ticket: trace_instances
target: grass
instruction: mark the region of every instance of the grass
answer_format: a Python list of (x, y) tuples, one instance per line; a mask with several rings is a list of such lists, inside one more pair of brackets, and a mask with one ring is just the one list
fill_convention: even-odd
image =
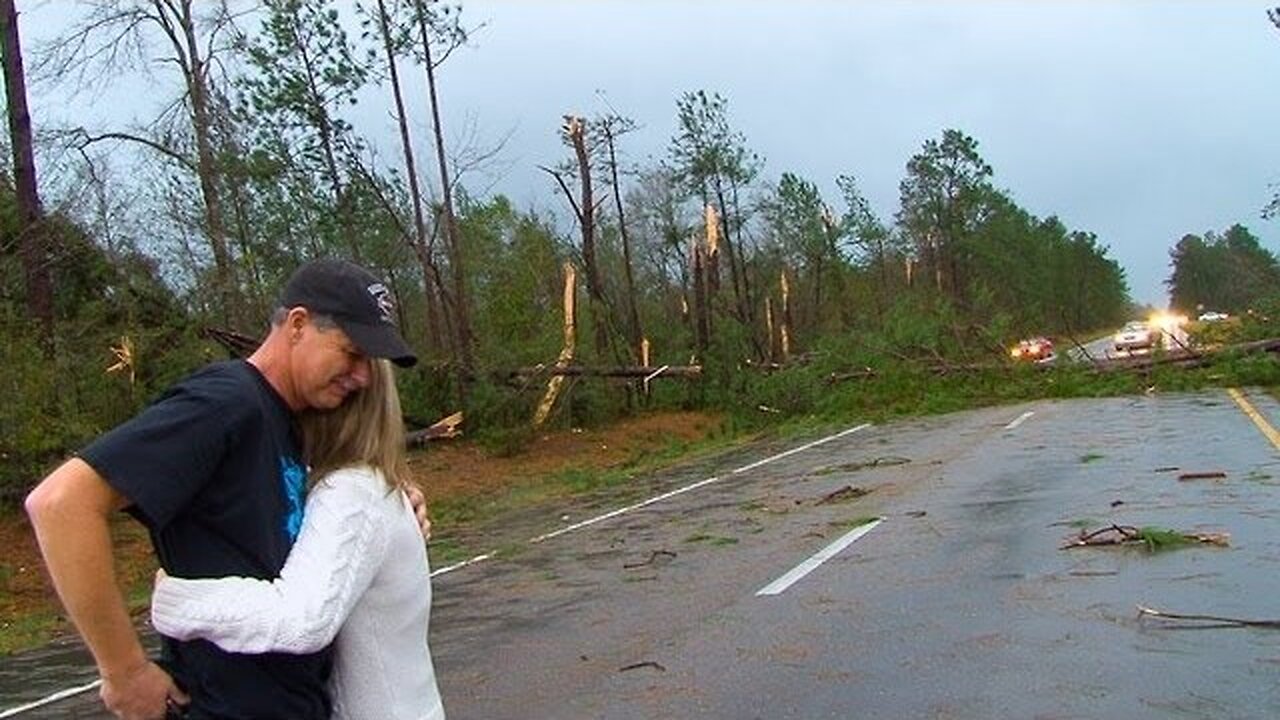
[(0, 622), (0, 658), (21, 651), (44, 645), (53, 637), (66, 629), (66, 623), (58, 613), (48, 610), (39, 610), (19, 615), (10, 620)]
[(467, 550), (460, 545), (456, 539), (447, 538), (432, 539), (429, 544), (429, 552), (432, 564), (439, 567), (447, 566), (466, 559), (470, 556)]

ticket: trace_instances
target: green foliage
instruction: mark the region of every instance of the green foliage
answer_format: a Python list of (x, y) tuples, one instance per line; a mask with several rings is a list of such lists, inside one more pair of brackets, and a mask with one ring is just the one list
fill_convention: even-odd
[(1238, 315), (1254, 309), (1258, 303), (1276, 298), (1280, 284), (1280, 263), (1273, 254), (1261, 246), (1259, 240), (1242, 225), (1234, 224), (1221, 235), (1209, 231), (1202, 237), (1191, 234), (1185, 235), (1170, 252), (1173, 269), (1167, 282), (1173, 306), (1193, 315), (1206, 311), (1227, 312)]
[(1196, 541), (1187, 537), (1182, 533), (1174, 530), (1152, 526), (1145, 526), (1138, 529), (1137, 538), (1143, 542), (1148, 550), (1153, 552), (1163, 550), (1174, 549), (1188, 545)]
[[(59, 460), (101, 432), (129, 417), (177, 378), (204, 362), (203, 346), (188, 329), (188, 318), (174, 294), (158, 279), (154, 261), (129, 251), (107, 252), (96, 246), (82, 229), (65, 217), (53, 216), (48, 221), (60, 251), (50, 272), (56, 291), (53, 347), (46, 353), (23, 303), (21, 271), (11, 254), (0, 252), (0, 367), (0, 392), (6, 399), (0, 406), (0, 502), (16, 500)], [(122, 359), (112, 351), (128, 344), (128, 362), (112, 373), (107, 370)], [(12, 228), (0, 214), (0, 233), (13, 233)], [(0, 204), (12, 196), (0, 194)]]
[[(675, 174), (675, 179), (692, 195), (708, 198), (714, 187), (747, 184), (758, 174), (762, 162), (758, 156), (747, 148), (745, 137), (741, 132), (733, 130), (728, 121), (728, 100), (718, 93), (708, 93), (704, 90), (683, 93), (677, 102), (677, 132), (669, 147), (669, 163)], [(721, 207), (722, 214), (727, 210)]]
[[(478, 361), (485, 366), (513, 367), (552, 363), (563, 346), (563, 265), (565, 253), (553, 230), (537, 215), (517, 212), (505, 197), (498, 196), (487, 202), (474, 202), (463, 198), (459, 212), (459, 225), (468, 256), (484, 261), (469, 263), (469, 284), (474, 296), (473, 326), (476, 336)], [(588, 336), (579, 333), (579, 341)]]

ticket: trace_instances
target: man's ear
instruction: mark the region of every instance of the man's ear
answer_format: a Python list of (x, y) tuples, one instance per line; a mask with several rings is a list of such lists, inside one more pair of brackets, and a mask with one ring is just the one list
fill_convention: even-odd
[(296, 341), (302, 333), (304, 327), (309, 321), (309, 312), (305, 307), (297, 306), (290, 309), (286, 315), (285, 326), (291, 338)]

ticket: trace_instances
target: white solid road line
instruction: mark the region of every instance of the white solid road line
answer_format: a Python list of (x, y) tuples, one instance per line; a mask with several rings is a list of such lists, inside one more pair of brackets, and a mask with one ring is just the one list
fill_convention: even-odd
[(870, 423), (864, 423), (835, 434), (769, 457), (734, 470), (731, 474), (736, 474), (748, 471), (777, 460), (812, 448), (870, 427)]
[(758, 591), (755, 596), (767, 596), (780, 594), (823, 563), (836, 555), (849, 545), (883, 522), (884, 518), (878, 518), (872, 522), (859, 526), (830, 544), (814, 555), (779, 578)]
[(1017, 418), (1008, 423), (1005, 427), (1005, 429), (1010, 430), (1015, 429), (1034, 414), (1034, 411), (1026, 411)]
[(722, 477), (714, 476), (692, 484), (659, 495), (625, 507), (616, 509), (607, 513), (569, 525), (558, 530), (540, 535), (529, 540), (530, 543), (538, 543), (597, 523), (670, 498), (712, 483), (719, 481)]
[(490, 559), (493, 553), (485, 553), (433, 571), (430, 573), (429, 577), (434, 577), (474, 564)]
[(102, 681), (99, 679), (87, 684), (59, 691), (39, 700), (5, 710), (0, 712), (0, 720), (14, 716), (94, 689), (100, 686)]
[[(722, 480), (722, 476), (714, 476), (697, 482), (659, 495), (645, 500), (565, 527), (533, 538), (528, 542), (535, 544), (644, 507)], [(806, 444), (774, 455), (731, 471), (730, 475), (739, 474), (775, 461), (865, 429), (872, 425), (865, 423)]]

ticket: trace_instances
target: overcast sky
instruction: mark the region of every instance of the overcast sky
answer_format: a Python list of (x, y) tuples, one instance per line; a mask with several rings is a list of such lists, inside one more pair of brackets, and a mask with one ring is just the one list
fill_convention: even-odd
[[(819, 183), (829, 203), (840, 207), (834, 177), (853, 173), (880, 216), (891, 220), (907, 160), (927, 141), (954, 127), (976, 138), (997, 184), (1036, 216), (1058, 215), (1068, 228), (1093, 232), (1125, 269), (1135, 301), (1164, 305), (1169, 248), (1183, 235), (1245, 224), (1274, 252), (1280, 251), (1280, 221), (1261, 220), (1260, 212), (1280, 181), (1280, 33), (1266, 20), (1267, 3), (1225, 0), (1140, 2), (1090, 0), (882, 2), (715, 0), (489, 0), (463, 3), (466, 24), (484, 23), (469, 46), (452, 56), (439, 76), (447, 136), (455, 137), (471, 118), (482, 140), (494, 141), (511, 131), (502, 156), (505, 169), (492, 186), (526, 207), (558, 207), (550, 180), (535, 168), (566, 156), (556, 134), (562, 114), (606, 111), (602, 98), (644, 126), (625, 141), (632, 162), (661, 157), (674, 130), (675, 100), (686, 90), (707, 89), (728, 98), (730, 121), (766, 161), (763, 177), (771, 181), (787, 170)], [(385, 138), (387, 153), (395, 148), (389, 100), (370, 96), (357, 120), (361, 130)], [(47, 35), (59, 8), (35, 4), (23, 21), (26, 35)]]

